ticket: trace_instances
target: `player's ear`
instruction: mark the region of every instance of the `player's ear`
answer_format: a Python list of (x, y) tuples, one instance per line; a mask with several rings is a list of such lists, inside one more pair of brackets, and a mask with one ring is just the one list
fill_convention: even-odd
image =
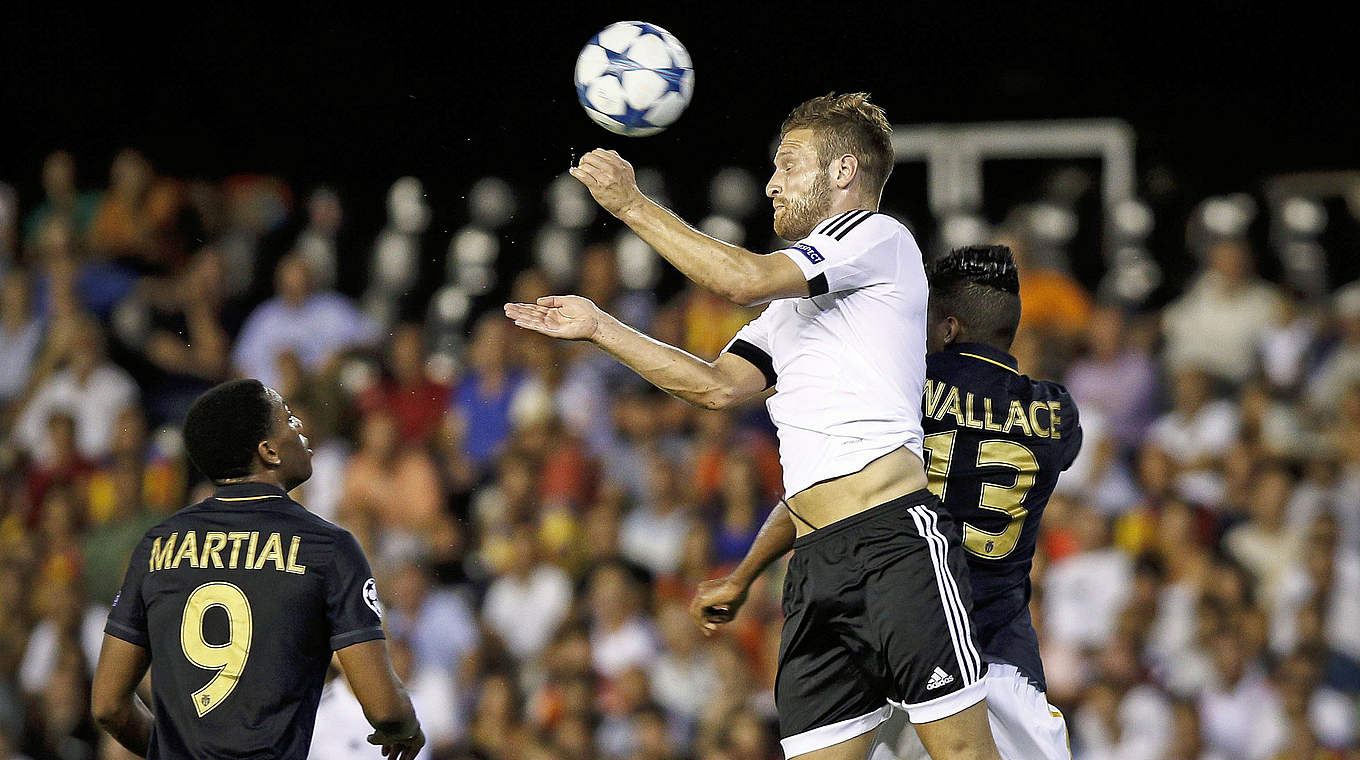
[(277, 466), (282, 462), (277, 449), (271, 440), (266, 439), (257, 444), (257, 454), (266, 465)]
[(831, 168), (832, 180), (839, 189), (846, 189), (858, 173), (858, 159), (852, 154), (844, 154), (835, 161)]
[(944, 321), (944, 343), (946, 346), (961, 340), (963, 330), (961, 324), (955, 316), (947, 316)]

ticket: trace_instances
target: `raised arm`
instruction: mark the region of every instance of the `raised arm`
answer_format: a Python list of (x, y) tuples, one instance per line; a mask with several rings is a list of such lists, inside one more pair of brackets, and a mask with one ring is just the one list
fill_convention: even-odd
[(763, 373), (745, 359), (725, 352), (713, 362), (708, 362), (678, 348), (656, 340), (626, 325), (579, 295), (541, 297), (536, 304), (505, 304), (505, 314), (518, 326), (557, 338), (572, 340), (589, 340), (657, 387), (693, 405), (711, 409), (725, 408), (758, 394), (767, 386)]
[(585, 185), (599, 204), (626, 224), (662, 256), (691, 280), (729, 300), (742, 305), (752, 305), (780, 298), (809, 296), (807, 280), (798, 266), (785, 256), (761, 255), (716, 239), (693, 228), (673, 213), (645, 196), (638, 188), (632, 166), (615, 152), (596, 149), (583, 156), (578, 166), (569, 172)]
[(385, 641), (378, 639), (351, 645), (335, 651), (343, 672), (366, 717), (376, 731), (367, 738), (369, 742), (383, 747), (382, 754), (391, 760), (413, 760), (426, 741), (409, 697), (392, 668)]

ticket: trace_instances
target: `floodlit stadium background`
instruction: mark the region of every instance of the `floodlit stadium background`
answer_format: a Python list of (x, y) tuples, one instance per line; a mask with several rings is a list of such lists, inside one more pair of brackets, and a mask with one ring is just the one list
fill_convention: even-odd
[[(774, 437), (759, 402), (729, 413), (698, 412), (648, 389), (593, 348), (549, 342), (510, 328), (498, 305), (553, 292), (581, 292), (650, 334), (710, 358), (751, 314), (695, 289), (596, 208), (564, 171), (585, 149), (612, 146), (638, 165), (643, 186), (709, 232), (759, 250), (775, 245), (760, 194), (776, 125), (799, 100), (834, 89), (868, 89), (902, 129), (885, 207), (910, 225), (929, 255), (955, 244), (1007, 239), (1021, 255), (1025, 324), (1015, 350), (1026, 373), (1065, 381), (1081, 407), (1087, 449), (1049, 504), (1034, 569), (1034, 605), (1053, 702), (1066, 712), (1076, 758), (1356, 758), (1360, 677), (1360, 124), (1342, 24), (1298, 5), (1276, 15), (1225, 5), (1163, 13), (1061, 3), (1040, 9), (926, 4), (888, 13), (874, 6), (486, 9), (447, 19), (399, 9), (374, 17), (212, 8), (152, 19), (13, 15), (0, 51), (0, 758), (121, 758), (88, 719), (88, 682), (104, 616), (132, 546), (147, 527), (205, 492), (183, 457), (176, 426), (195, 393), (239, 372), (276, 384), (303, 418), (316, 448), (316, 473), (298, 498), (359, 535), (377, 568), (390, 639), (437, 758), (589, 758), (733, 760), (779, 756), (771, 725), (780, 569), (772, 569), (728, 633), (705, 641), (683, 612), (695, 583), (733, 564), (779, 492)], [(569, 83), (576, 50), (600, 26), (637, 16), (671, 29), (694, 55), (698, 88), (689, 112), (664, 135), (632, 142), (598, 130), (579, 112)], [(341, 687), (324, 697), (314, 757), (376, 757)], [(280, 291), (308, 304), (300, 313), (280, 308)]]

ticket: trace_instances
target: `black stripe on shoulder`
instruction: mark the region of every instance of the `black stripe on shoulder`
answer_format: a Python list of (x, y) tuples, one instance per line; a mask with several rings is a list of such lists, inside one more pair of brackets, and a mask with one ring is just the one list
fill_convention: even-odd
[(830, 227), (843, 220), (856, 212), (848, 211), (829, 218), (817, 225), (813, 230), (813, 234), (830, 234), (827, 232)]
[(771, 388), (775, 384), (777, 377), (773, 365), (771, 357), (762, 350), (749, 342), (741, 339), (735, 339), (726, 351), (749, 362), (763, 374), (766, 382), (765, 389)]
[(868, 219), (876, 214), (876, 212), (868, 211), (861, 216), (850, 222), (832, 236), (837, 240), (842, 240), (854, 229)]
[(821, 273), (808, 280), (808, 284), (810, 297), (825, 295), (829, 290), (829, 285), (825, 273)]
[(862, 210), (854, 210), (839, 218), (836, 223), (827, 227), (823, 234), (833, 236), (847, 224), (853, 222), (856, 218), (864, 213)]

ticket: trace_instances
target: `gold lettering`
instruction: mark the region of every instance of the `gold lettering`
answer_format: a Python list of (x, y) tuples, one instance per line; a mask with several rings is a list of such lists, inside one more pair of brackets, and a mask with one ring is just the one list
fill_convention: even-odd
[(301, 575), (306, 573), (306, 567), (297, 564), (297, 556), (300, 546), (300, 537), (294, 536), (291, 541), (286, 570), (287, 572)]
[(935, 381), (931, 379), (926, 379), (926, 416), (931, 416), (942, 398), (944, 391), (944, 384)]
[(186, 533), (179, 550), (171, 566), (173, 568), (178, 568), (183, 560), (187, 559), (190, 566), (196, 568), (200, 567), (198, 560), (197, 543), (195, 531), (186, 531)]
[(974, 417), (974, 394), (970, 392), (965, 394), (965, 425), (970, 428), (979, 429), (983, 429), (983, 423)]
[(259, 531), (252, 531), (249, 535), (249, 542), (247, 548), (247, 553), (244, 565), (244, 569), (255, 569), (254, 562)]
[(984, 429), (988, 431), (999, 432), (1003, 429), (1001, 425), (993, 422), (993, 414), (992, 399), (989, 397), (983, 397), (984, 414), (983, 425)]
[(1029, 412), (1030, 420), (1034, 430), (1034, 434), (1039, 437), (1048, 437), (1050, 434), (1049, 430), (1040, 425), (1039, 419), (1037, 413), (1041, 410), (1048, 410), (1048, 406), (1043, 402), (1035, 401), (1030, 404)]
[(213, 567), (220, 568), (224, 567), (220, 554), (226, 543), (226, 533), (215, 531), (206, 532), (204, 542), (200, 567), (208, 568), (210, 560)]
[(276, 570), (281, 571), (285, 570), (280, 536), (276, 531), (269, 534), (253, 569), (261, 570), (266, 562), (272, 560)]
[(229, 556), (228, 567), (235, 570), (238, 566), (238, 560), (241, 543), (251, 535), (247, 532), (232, 532), (227, 535), (228, 540), (232, 541), (232, 548)]
[(934, 418), (941, 421), (945, 413), (953, 414), (958, 426), (964, 426), (963, 414), (960, 405), (959, 392), (957, 387), (950, 386), (949, 390), (944, 402), (938, 407)]
[(1032, 436), (1033, 432), (1023, 407), (1021, 403), (1016, 400), (1012, 400), (1007, 420), (1003, 428), (1003, 433), (1009, 433), (1012, 427), (1017, 424), (1022, 428), (1026, 436)]
[(1060, 416), (1060, 402), (1056, 401), (1051, 401), (1047, 403), (1050, 410), (1051, 436), (1055, 440), (1060, 438), (1059, 426)]
[(171, 565), (178, 534), (176, 531), (170, 535), (163, 546), (160, 536), (154, 539), (149, 562), (149, 572), (165, 569)]

